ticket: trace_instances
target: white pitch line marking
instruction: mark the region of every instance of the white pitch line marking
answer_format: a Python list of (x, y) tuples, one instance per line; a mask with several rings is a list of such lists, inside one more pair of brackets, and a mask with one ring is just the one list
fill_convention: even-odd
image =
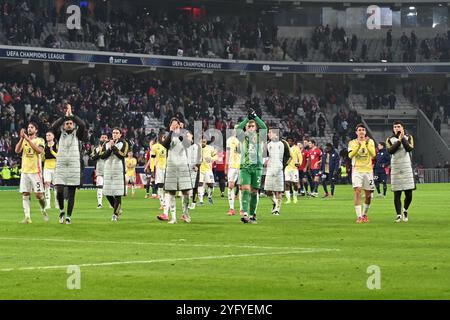
[(77, 243), (106, 244), (133, 245), (140, 245), (163, 246), (178, 246), (199, 247), (228, 248), (258, 249), (279, 250), (319, 250), (323, 252), (330, 251), (340, 251), (339, 249), (329, 248), (312, 248), (290, 247), (278, 247), (264, 246), (242, 245), (226, 245), (206, 244), (180, 243), (170, 243), (136, 242), (119, 241), (99, 240), (81, 240), (67, 239), (63, 239), (35, 238), (29, 238), (7, 237), (0, 237), (0, 241), (36, 241), (55, 242), (62, 243), (60, 242)]
[[(291, 255), (296, 254), (309, 253), (320, 252), (320, 249), (315, 250), (311, 249), (312, 250), (283, 252), (267, 253), (240, 254), (226, 255), (211, 256), (189, 257), (183, 258), (161, 259), (150, 260), (134, 261), (121, 261), (111, 262), (93, 263), (75, 264), (80, 267), (94, 267), (111, 266), (122, 265), (143, 264), (147, 264), (165, 262), (195, 261), (198, 260), (214, 260), (234, 258), (252, 257), (261, 256)], [(43, 270), (56, 269), (66, 269), (70, 266), (74, 264), (68, 265), (42, 266), (30, 267), (12, 268), (8, 268), (0, 269), (0, 272), (23, 271)]]

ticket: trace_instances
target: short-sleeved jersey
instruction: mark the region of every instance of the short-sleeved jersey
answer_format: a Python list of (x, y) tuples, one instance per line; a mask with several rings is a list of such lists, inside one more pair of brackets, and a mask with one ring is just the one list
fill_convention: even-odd
[[(217, 160), (217, 153), (215, 149), (211, 146), (207, 145), (208, 146), (202, 147), (202, 162), (200, 167), (200, 171), (201, 173), (205, 173), (211, 171), (212, 171), (212, 167), (213, 161)], [(206, 160), (207, 158), (211, 158), (211, 162), (207, 162)]]
[(134, 158), (127, 158), (129, 157), (125, 158), (126, 174), (126, 176), (131, 177), (136, 175), (136, 171), (135, 170), (137, 163), (137, 159), (133, 157)]
[(314, 147), (314, 148), (309, 150), (309, 156), (311, 160), (311, 162), (310, 169), (315, 170), (320, 170), (321, 167), (320, 162), (322, 154), (322, 152), (318, 147)]
[(367, 142), (367, 143), (360, 146), (358, 140), (354, 139), (349, 142), (348, 148), (349, 156), (352, 161), (352, 165), (354, 172), (363, 173), (368, 173), (372, 172), (373, 168), (372, 160), (376, 153), (374, 140), (370, 139)]
[(294, 146), (290, 147), (291, 159), (288, 164), (287, 167), (288, 170), (297, 170), (297, 166), (295, 165), (300, 165), (302, 162), (302, 154), (298, 146), (296, 145), (292, 145)]
[(309, 154), (308, 150), (304, 149), (303, 148), (301, 152), (302, 154), (302, 161), (299, 168), (301, 171), (305, 171), (306, 170), (307, 162), (309, 158)]
[(222, 151), (217, 154), (217, 158), (214, 162), (214, 167), (216, 171), (220, 172), (224, 172), (225, 170), (226, 157), (226, 153)]
[(229, 152), (229, 158), (227, 159), (229, 168), (238, 169), (240, 168), (240, 160), (241, 162), (239, 151), (238, 153), (240, 141), (235, 137), (229, 137), (227, 141), (226, 147), (228, 152)]
[(55, 143), (51, 149), (48, 145), (48, 143), (45, 147), (44, 152), (44, 169), (49, 169), (51, 170), (56, 168), (56, 160), (57, 150), (57, 146)]
[(167, 151), (165, 147), (159, 143), (152, 145), (151, 154), (151, 156), (155, 161), (152, 166), (152, 169), (155, 165), (158, 169), (164, 170), (166, 167), (167, 155)]
[[(22, 157), (22, 173), (41, 173), (42, 171), (41, 155), (36, 152), (25, 139), (22, 145), (23, 146)], [(37, 137), (32, 139), (32, 143), (38, 147), (45, 148), (45, 141), (41, 138)]]

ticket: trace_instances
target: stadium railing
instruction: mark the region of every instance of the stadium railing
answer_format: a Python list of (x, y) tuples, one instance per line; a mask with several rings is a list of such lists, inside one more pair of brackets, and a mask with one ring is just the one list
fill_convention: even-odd
[(449, 171), (446, 167), (442, 169), (423, 169), (423, 176), (419, 170), (419, 181), (422, 183), (448, 183), (450, 182), (450, 178)]

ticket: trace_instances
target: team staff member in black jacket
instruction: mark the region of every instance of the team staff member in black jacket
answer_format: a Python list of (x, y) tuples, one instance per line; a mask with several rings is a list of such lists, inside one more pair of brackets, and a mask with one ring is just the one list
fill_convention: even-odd
[(334, 195), (335, 185), (335, 175), (339, 169), (340, 159), (338, 152), (336, 151), (331, 143), (326, 143), (325, 151), (322, 155), (321, 170), (321, 175), (323, 188), (325, 193), (323, 199), (329, 197), (328, 188), (327, 184), (330, 183), (331, 189), (331, 197), (335, 196)]
[[(386, 197), (387, 185), (387, 174), (386, 170), (390, 164), (391, 157), (389, 153), (386, 149), (386, 143), (380, 142), (377, 147), (378, 151), (376, 156), (376, 160), (374, 168), (374, 174), (375, 186), (379, 197)], [(383, 185), (383, 195), (381, 195), (380, 188), (380, 183), (384, 184)]]

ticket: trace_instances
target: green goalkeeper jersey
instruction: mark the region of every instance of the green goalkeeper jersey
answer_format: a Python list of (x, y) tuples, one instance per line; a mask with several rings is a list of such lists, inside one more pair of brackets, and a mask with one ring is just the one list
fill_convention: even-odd
[(262, 132), (244, 132), (242, 131), (245, 127), (249, 121), (248, 116), (239, 124), (237, 129), (241, 131), (237, 136), (240, 142), (241, 168), (258, 167), (263, 167), (263, 146), (264, 140), (267, 135), (267, 126), (258, 116), (254, 118), (259, 130), (265, 130)]

